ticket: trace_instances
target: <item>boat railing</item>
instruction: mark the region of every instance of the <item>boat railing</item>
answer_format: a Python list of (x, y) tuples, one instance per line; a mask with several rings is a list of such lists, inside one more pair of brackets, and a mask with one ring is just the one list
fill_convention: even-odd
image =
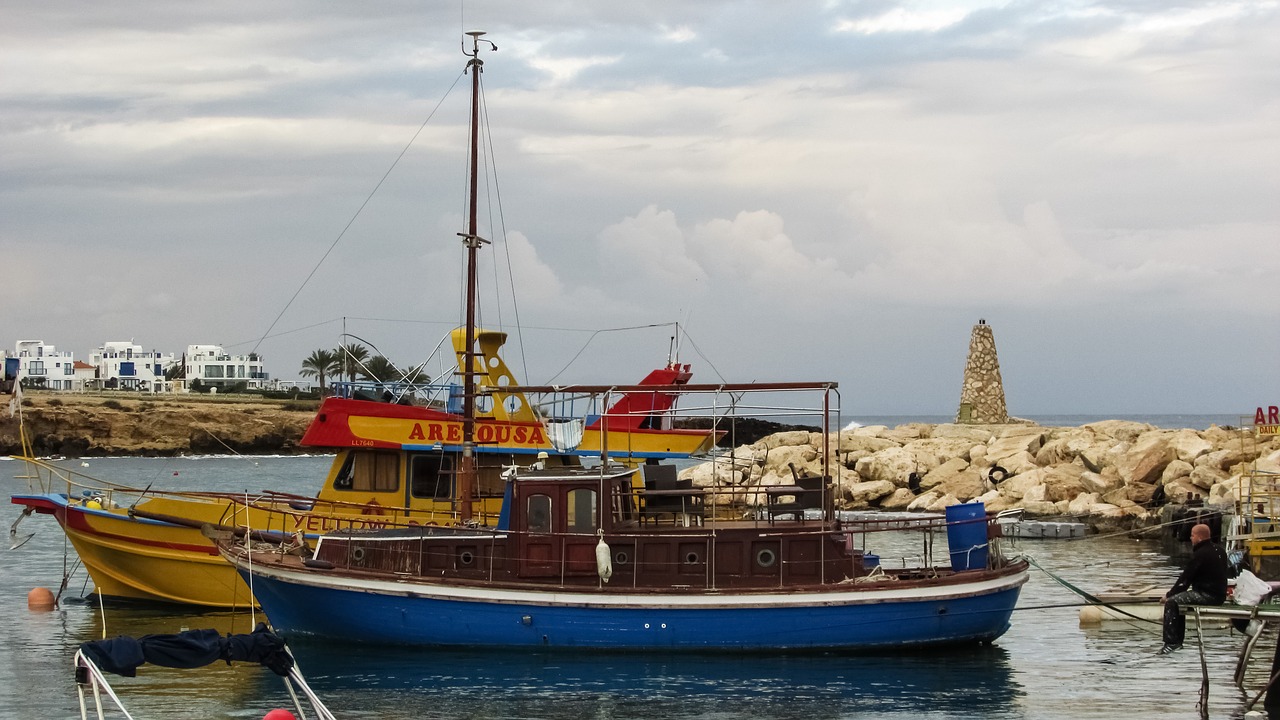
[(460, 386), (448, 383), (421, 383), (398, 381), (359, 380), (355, 381), (334, 381), (330, 386), (334, 396), (351, 399), (360, 399), (392, 403), (411, 403), (415, 405), (425, 405), (444, 404), (461, 391)]
[[(697, 542), (706, 544), (699, 559), (673, 558), (663, 561), (647, 560), (639, 550), (625, 561), (631, 565), (627, 572), (614, 572), (614, 579), (638, 587), (647, 571), (679, 577), (680, 584), (712, 590), (726, 583), (726, 576), (716, 574), (717, 545), (726, 536), (717, 525), (674, 527), (657, 532), (638, 528), (616, 528), (606, 537), (597, 532), (535, 532), (476, 526), (449, 528), (449, 533), (413, 519), (390, 521), (375, 527), (358, 525), (329, 531), (319, 542), (346, 548), (335, 561), (333, 552), (326, 553), (324, 560), (349, 569), (367, 568), (365, 546), (378, 546), (379, 566), (385, 562), (401, 571), (417, 566), (422, 572), (423, 549), (436, 542), (443, 546), (462, 539), (457, 532), (465, 530), (465, 542), (491, 545), (505, 539), (536, 538), (558, 544), (557, 558), (548, 569), (564, 583), (569, 576), (583, 576), (582, 558), (568, 549), (606, 540), (616, 548), (642, 545), (648, 542), (679, 542), (686, 548)], [(764, 528), (756, 537), (763, 540), (818, 538), (836, 540), (846, 548), (843, 555), (829, 543), (821, 543), (819, 557), (790, 558), (780, 551), (771, 561), (777, 564), (776, 582), (780, 588), (797, 581), (792, 566), (808, 566), (803, 580), (824, 584), (853, 578), (858, 582), (894, 581), (898, 579), (939, 577), (955, 570), (949, 559), (935, 563), (934, 544), (941, 537), (945, 549), (948, 529), (953, 526), (976, 523), (994, 524), (995, 517), (948, 521), (945, 517), (933, 515), (924, 517), (841, 521), (838, 525), (791, 526), (774, 530)], [(856, 540), (880, 533), (915, 533), (924, 537), (919, 553), (901, 552), (868, 553)], [(496, 571), (495, 562), (533, 562), (528, 558), (490, 552), (474, 558), (475, 570), (487, 570), (491, 578)], [(995, 569), (1008, 565), (997, 543), (988, 548), (988, 568)], [(831, 562), (848, 558), (848, 570), (833, 578)], [(703, 565), (702, 574), (673, 572), (691, 565)], [(814, 580), (811, 569), (816, 560), (822, 573)], [(874, 557), (874, 564), (862, 566), (862, 558)]]
[[(332, 499), (322, 499), (276, 491), (265, 491), (258, 496), (247, 499), (231, 497), (234, 502), (242, 502), (252, 509), (265, 513), (270, 517), (279, 516), (283, 527), (306, 532), (331, 532), (335, 530), (412, 528), (423, 526), (439, 526), (462, 525), (461, 513), (453, 509), (448, 510), (377, 505)], [(472, 525), (490, 526), (496, 524), (497, 514), (486, 511), (482, 503), (472, 514)]]

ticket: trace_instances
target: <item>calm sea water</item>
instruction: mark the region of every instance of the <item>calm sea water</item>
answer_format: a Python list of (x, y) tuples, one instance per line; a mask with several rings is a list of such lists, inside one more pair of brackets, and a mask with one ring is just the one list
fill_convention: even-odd
[[(1078, 628), (1076, 597), (1039, 571), (1033, 571), (1008, 633), (990, 647), (957, 651), (871, 656), (669, 656), (567, 653), (543, 654), (409, 650), (294, 642), (300, 667), (333, 712), (344, 718), (544, 718), (548, 720), (687, 718), (722, 720), (780, 718), (1110, 718), (1126, 717), (1196, 718), (1200, 676), (1199, 658), (1192, 646), (1167, 658), (1154, 655), (1161, 643), (1156, 626), (1116, 624), (1102, 631)], [(24, 520), (21, 531), (37, 533), (24, 547), (0, 554), (0, 611), (6, 622), (0, 637), (0, 718), (79, 718), (72, 664), (73, 653), (80, 642), (121, 634), (136, 635), (208, 627), (244, 633), (252, 627), (249, 614), (189, 613), (169, 609), (99, 606), (75, 600), (89, 585), (52, 518), (37, 516)], [(282, 683), (267, 670), (254, 666), (216, 664), (196, 671), (144, 666), (138, 677), (113, 679), (113, 686), (137, 718), (261, 718), (270, 708), (290, 706)], [(216, 458), (124, 458), (66, 461), (76, 469), (119, 482), (157, 487), (314, 492), (329, 458)], [(1017, 547), (1054, 572), (1089, 590), (1171, 583), (1179, 568), (1154, 542), (1102, 536), (1081, 541), (1022, 541)], [(1243, 717), (1246, 699), (1264, 685), (1274, 643), (1261, 642), (1244, 691), (1230, 683), (1240, 636), (1212, 627), (1207, 633), (1211, 718)], [(26, 593), (36, 585), (56, 589), (67, 569), (71, 577), (61, 610), (41, 613), (26, 610)], [(16, 462), (0, 461), (0, 478), (11, 492), (26, 491)], [(880, 537), (868, 544), (890, 564), (903, 549)]]

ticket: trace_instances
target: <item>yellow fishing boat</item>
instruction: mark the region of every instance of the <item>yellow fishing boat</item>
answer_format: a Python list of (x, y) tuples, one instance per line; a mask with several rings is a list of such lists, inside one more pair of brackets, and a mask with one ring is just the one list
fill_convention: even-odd
[[(640, 385), (655, 385), (655, 391), (624, 392), (603, 413), (566, 418), (544, 417), (523, 393), (487, 393), (472, 427), (473, 442), (467, 444), (463, 418), (444, 404), (413, 405), (342, 397), (325, 398), (300, 444), (336, 455), (315, 498), (265, 490), (247, 499), (243, 493), (159, 492), (105, 482), (33, 457), (24, 457), (31, 494), (13, 494), (11, 502), (57, 519), (103, 597), (215, 607), (247, 606), (252, 601), (249, 590), (202, 532), (202, 526), (294, 537), (300, 542), (332, 530), (410, 524), (497, 523), (505, 484), (503, 473), (537, 462), (546, 467), (579, 465), (582, 456), (599, 457), (603, 446), (612, 460), (634, 463), (689, 456), (712, 449), (718, 431), (673, 429), (671, 413), (677, 397), (669, 390), (690, 380), (689, 366), (670, 364), (651, 373)], [(517, 385), (498, 354), (506, 334), (475, 330), (483, 384), (491, 388)], [(454, 479), (468, 452), (475, 465), (477, 482), (465, 499)], [(461, 356), (466, 341), (460, 329), (454, 333), (455, 350)], [(555, 395), (572, 394), (567, 386)]]

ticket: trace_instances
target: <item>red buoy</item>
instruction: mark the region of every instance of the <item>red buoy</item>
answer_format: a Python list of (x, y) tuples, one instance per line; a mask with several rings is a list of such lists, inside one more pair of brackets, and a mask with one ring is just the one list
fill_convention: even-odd
[(31, 590), (28, 595), (28, 604), (29, 610), (36, 611), (51, 611), (55, 609), (56, 605), (56, 601), (54, 595), (48, 588), (38, 587)]
[(296, 720), (294, 714), (287, 710), (278, 708), (270, 711), (264, 716), (263, 720)]

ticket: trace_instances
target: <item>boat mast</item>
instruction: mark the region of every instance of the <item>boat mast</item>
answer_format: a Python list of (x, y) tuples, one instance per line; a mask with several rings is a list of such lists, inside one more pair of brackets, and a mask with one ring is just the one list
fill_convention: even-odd
[(475, 351), (477, 287), (477, 250), (486, 241), (477, 234), (477, 196), (479, 144), (479, 90), (483, 61), (479, 59), (479, 43), (486, 42), (494, 52), (498, 49), (492, 42), (480, 39), (485, 33), (480, 30), (465, 33), (472, 38), (473, 45), (469, 52), (464, 45), (463, 52), (470, 57), (466, 70), (472, 74), (470, 145), (469, 214), (467, 233), (460, 233), (467, 251), (467, 275), (465, 321), (465, 348), (462, 372), (464, 388), (463, 451), (458, 479), (459, 518), (463, 523), (472, 520), (472, 505), (476, 476), (474, 445), (476, 409)]

